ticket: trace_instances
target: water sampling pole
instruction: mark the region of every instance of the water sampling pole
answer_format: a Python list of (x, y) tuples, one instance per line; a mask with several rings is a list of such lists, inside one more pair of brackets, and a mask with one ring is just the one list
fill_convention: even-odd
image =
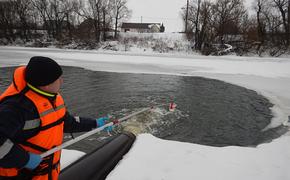
[(144, 108), (139, 111), (135, 112), (116, 121), (105, 124), (105, 125), (90, 131), (79, 136), (60, 145), (41, 154), (40, 156), (43, 158), (48, 156), (64, 148), (73, 144), (90, 136), (96, 133), (101, 131), (107, 127), (111, 126), (115, 124), (120, 123), (123, 121), (127, 120), (132, 117), (147, 111), (152, 109), (154, 107), (146, 107), (148, 108)]

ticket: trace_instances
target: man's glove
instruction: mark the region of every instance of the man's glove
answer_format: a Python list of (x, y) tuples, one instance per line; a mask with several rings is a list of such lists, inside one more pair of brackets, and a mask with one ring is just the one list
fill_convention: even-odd
[[(108, 116), (106, 116), (96, 119), (97, 127), (100, 127), (105, 125), (110, 118), (110, 116), (106, 115)], [(113, 125), (118, 124), (120, 122), (117, 120), (113, 120), (113, 122), (112, 120), (113, 124), (112, 126), (109, 126), (104, 129), (106, 131), (110, 133), (113, 129)]]
[(42, 160), (41, 156), (37, 154), (31, 153), (29, 153), (29, 159), (27, 163), (24, 167), (31, 170), (35, 169), (40, 163)]
[(99, 127), (104, 126), (109, 119), (109, 117), (107, 116), (106, 116), (96, 119), (97, 127)]
[[(97, 125), (97, 127), (100, 127), (105, 125), (109, 119), (109, 116), (106, 116), (96, 119)], [(113, 126), (109, 126), (104, 129), (104, 130), (108, 132), (111, 132), (113, 130)]]
[(113, 122), (113, 125), (105, 128), (105, 129), (107, 132), (111, 132), (113, 129), (114, 125), (120, 123), (118, 122), (120, 121), (116, 120), (111, 121)]

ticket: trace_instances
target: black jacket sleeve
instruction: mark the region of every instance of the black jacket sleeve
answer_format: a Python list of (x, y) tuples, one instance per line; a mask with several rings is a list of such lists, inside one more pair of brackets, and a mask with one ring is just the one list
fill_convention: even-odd
[(64, 120), (64, 132), (67, 133), (82, 132), (89, 131), (96, 127), (97, 124), (95, 119), (82, 117), (75, 117), (69, 114), (71, 113), (67, 112), (65, 115)]
[(24, 125), (23, 119), (21, 117), (20, 113), (19, 113), (11, 107), (3, 106), (1, 106), (0, 109), (0, 167), (7, 168), (11, 168), (15, 167), (17, 168), (21, 168), (28, 162), (29, 156), (28, 152), (27, 152), (20, 146), (15, 143), (14, 145), (14, 138), (17, 133), (21, 130)]

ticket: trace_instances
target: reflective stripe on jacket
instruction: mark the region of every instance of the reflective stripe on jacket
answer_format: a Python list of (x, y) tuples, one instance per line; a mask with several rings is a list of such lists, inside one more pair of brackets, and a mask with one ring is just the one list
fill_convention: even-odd
[[(63, 131), (64, 125), (63, 118), (66, 112), (66, 109), (62, 97), (58, 94), (56, 97), (55, 102), (51, 103), (47, 98), (33, 91), (29, 88), (27, 88), (27, 84), (24, 77), (25, 71), (25, 66), (16, 69), (14, 73), (13, 82), (7, 89), (0, 97), (0, 101), (7, 97), (15, 95), (21, 93), (31, 100), (35, 106), (40, 117), (36, 119), (26, 120), (23, 130), (24, 131), (32, 129), (39, 129), (39, 133), (32, 137), (28, 138), (25, 142), (21, 142), (19, 145), (27, 151), (32, 153), (39, 154), (50, 149), (54, 147), (62, 144), (63, 136)], [(44, 159), (41, 163), (36, 169), (33, 173), (34, 175), (33, 179), (57, 179), (60, 169), (59, 164), (61, 152), (59, 151)], [(0, 176), (6, 176), (10, 177), (17, 176), (20, 170), (15, 168), (0, 168)]]

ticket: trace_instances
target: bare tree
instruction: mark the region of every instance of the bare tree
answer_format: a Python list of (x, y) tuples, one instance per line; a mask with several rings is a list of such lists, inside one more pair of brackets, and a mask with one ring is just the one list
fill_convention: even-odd
[(55, 38), (56, 34), (56, 27), (54, 22), (53, 11), (54, 11), (53, 8), (54, 5), (51, 4), (50, 0), (33, 0), (32, 2), (34, 7), (36, 8), (42, 21), (39, 23), (43, 23), (39, 25), (46, 30), (47, 30), (48, 35), (54, 38)]
[[(195, 0), (193, 1), (187, 1), (186, 7), (182, 8), (183, 9), (183, 13), (185, 26), (185, 32), (188, 38), (190, 39), (194, 38), (194, 42), (198, 42), (199, 33), (200, 29), (200, 22), (199, 24), (200, 16), (200, 12), (201, 0)], [(195, 49), (197, 49), (197, 43), (195, 43)]]
[(264, 43), (265, 33), (265, 25), (262, 19), (262, 12), (264, 8), (263, 6), (265, 2), (265, 0), (257, 0), (257, 3), (255, 8), (256, 10), (257, 25), (258, 37), (258, 38), (262, 45)]
[(42, 19), (44, 28), (48, 31), (48, 34), (52, 36), (54, 38), (59, 40), (62, 38), (62, 34), (64, 29), (70, 28), (69, 21), (69, 15), (73, 12), (74, 2), (75, 1), (69, 0), (34, 0), (33, 2), (33, 6), (37, 9)]
[(61, 23), (62, 27), (60, 28), (65, 28), (65, 30), (67, 33), (70, 40), (72, 39), (72, 35), (73, 33), (74, 27), (76, 24), (76, 15), (77, 15), (74, 10), (75, 6), (76, 6), (77, 2), (76, 0), (66, 0), (64, 4), (64, 12), (65, 20)]
[(188, 20), (188, 25), (189, 23), (187, 35), (190, 39), (191, 37), (191, 33), (195, 34), (194, 35), (194, 40), (195, 44), (194, 48), (197, 50), (201, 50), (203, 45), (207, 38), (209, 40), (212, 35), (211, 33), (212, 33), (210, 29), (210, 22), (212, 18), (211, 14), (211, 10), (212, 4), (211, 2), (206, 0), (207, 1), (196, 0), (198, 1), (191, 1), (188, 12), (189, 17)]
[(114, 9), (114, 13), (115, 25), (114, 29), (115, 28), (114, 38), (117, 38), (117, 34), (120, 21), (119, 23), (119, 21), (123, 19), (129, 18), (131, 15), (131, 11), (128, 9), (127, 4), (127, 0), (112, 0), (114, 5), (113, 4)]
[(14, 18), (19, 22), (20, 28), (19, 26), (19, 31), (21, 35), (21, 38), (25, 38), (27, 40), (29, 39), (30, 33), (30, 29), (32, 25), (31, 12), (31, 1), (21, 0), (17, 0), (15, 4), (16, 15), (18, 15)]
[[(197, 0), (197, 8), (195, 22), (195, 42), (199, 42), (199, 35), (200, 31), (199, 28), (199, 24), (200, 8), (201, 0)], [(197, 45), (200, 43), (195, 43), (195, 49), (198, 49), (199, 46)]]
[(38, 23), (42, 23), (42, 25), (47, 31), (48, 35), (52, 35), (52, 33), (49, 27), (48, 21), (49, 17), (47, 14), (48, 14), (48, 4), (49, 4), (47, 0), (33, 0), (32, 2), (33, 6), (37, 11), (37, 13), (40, 17), (41, 21)]
[(186, 21), (185, 15), (186, 16), (187, 11), (188, 11), (188, 15), (187, 24), (187, 38), (195, 42), (193, 47), (197, 50), (200, 50), (206, 54), (208, 54), (205, 49), (203, 48), (208, 49), (209, 45), (214, 38), (214, 34), (212, 26), (212, 9), (213, 3), (209, 0), (195, 0), (189, 2), (188, 10), (187, 9), (187, 7), (183, 7), (182, 10), (182, 16), (184, 21)]
[(55, 38), (60, 40), (62, 37), (63, 30), (67, 28), (70, 23), (70, 22), (64, 20), (67, 19), (68, 21), (68, 14), (70, 14), (71, 13), (73, 9), (73, 5), (71, 1), (69, 0), (50, 0), (49, 3), (50, 9), (50, 13), (48, 13), (49, 18), (50, 17), (51, 23)]
[(247, 17), (247, 12), (244, 6), (243, 1), (244, 0), (217, 0), (217, 1), (213, 6), (212, 10), (213, 16), (213, 25), (216, 31), (217, 36), (221, 37), (220, 38), (221, 43), (222, 42), (225, 34), (239, 33), (237, 31), (239, 30), (242, 20), (246, 15)]
[(91, 0), (85, 1), (79, 0), (78, 7), (74, 9), (78, 14), (80, 16), (84, 18), (84, 22), (85, 21), (89, 22), (86, 24), (93, 24), (93, 29), (95, 35), (95, 39), (98, 43), (102, 37), (105, 42), (106, 38), (106, 32), (110, 29), (112, 21), (113, 13), (112, 15), (113, 8), (112, 1), (110, 0)]
[[(101, 25), (100, 18), (101, 13), (100, 4), (100, 0), (90, 0), (86, 1), (80, 0), (78, 2), (78, 8), (75, 8), (75, 10), (78, 14), (80, 16), (83, 18), (83, 23), (86, 22), (87, 26), (93, 25), (93, 30), (95, 38), (95, 39), (98, 43), (100, 40), (100, 29)], [(87, 28), (89, 28), (88, 30), (91, 28), (89, 27)], [(89, 33), (90, 35), (90, 32), (86, 32)]]
[(200, 17), (200, 29), (199, 33), (198, 38), (196, 49), (201, 50), (204, 44), (205, 43), (211, 41), (213, 38), (213, 34), (210, 22), (212, 17), (211, 11), (212, 5), (210, 1), (205, 1), (201, 4)]
[(103, 40), (106, 41), (107, 39), (107, 31), (109, 31), (112, 26), (113, 28), (112, 22), (113, 24), (113, 17), (114, 7), (112, 3), (113, 3), (112, 0), (103, 0), (102, 3), (102, 19), (103, 21), (102, 26)]
[(188, 19), (189, 5), (189, 0), (187, 0), (186, 8), (185, 12), (186, 10), (185, 15), (185, 30), (184, 30), (186, 34), (188, 31)]
[(288, 36), (289, 32), (289, 28), (287, 19), (287, 15), (286, 14), (289, 7), (288, 8), (289, 2), (289, 0), (288, 1), (287, 3), (287, 0), (273, 0), (274, 5), (279, 11), (281, 15), (282, 20), (285, 33), (286, 36), (285, 37), (287, 45), (289, 45), (289, 40)]
[(283, 26), (283, 23), (279, 14), (275, 8), (272, 7), (274, 6), (268, 6), (266, 10), (263, 13), (264, 17), (265, 15), (266, 23), (266, 30), (269, 38), (268, 39), (271, 43), (276, 44), (282, 44), (281, 41), (283, 41), (283, 37), (282, 40), (280, 36), (281, 32), (281, 26)]
[[(288, 12), (287, 10), (288, 14), (288, 39), (290, 42), (290, 0), (288, 0)], [(289, 44), (288, 43), (288, 45), (289, 45)]]
[(184, 22), (185, 28), (184, 26), (184, 31), (188, 37), (188, 38), (192, 38), (192, 34), (195, 28), (195, 26), (194, 28), (195, 23), (197, 11), (196, 2), (194, 1), (190, 1), (188, 0), (186, 5), (182, 8), (181, 7), (182, 11), (181, 14)]
[(261, 20), (262, 4), (262, 0), (257, 0), (257, 15), (258, 29), (258, 33), (259, 39), (263, 45), (264, 39), (264, 30), (263, 25)]
[(12, 41), (14, 41), (16, 37), (14, 31), (15, 28), (17, 24), (17, 19), (14, 17), (17, 17), (16, 12), (16, 2), (12, 1), (2, 1), (4, 2), (0, 2), (0, 29), (2, 32), (3, 37), (7, 38), (7, 40)]

